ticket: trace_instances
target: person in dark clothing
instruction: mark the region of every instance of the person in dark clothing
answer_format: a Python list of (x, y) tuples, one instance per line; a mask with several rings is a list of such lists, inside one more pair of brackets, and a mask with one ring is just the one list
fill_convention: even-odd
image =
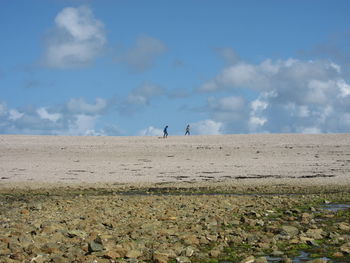
[(168, 125), (167, 127), (166, 125), (163, 131), (163, 138), (167, 138), (168, 134), (167, 129), (168, 129)]
[(190, 125), (187, 125), (186, 129), (185, 136), (188, 135), (190, 135)]

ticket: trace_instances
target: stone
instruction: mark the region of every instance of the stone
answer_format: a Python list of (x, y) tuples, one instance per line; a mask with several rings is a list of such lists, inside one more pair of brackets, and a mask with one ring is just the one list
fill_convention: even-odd
[(268, 263), (267, 258), (265, 257), (258, 257), (260, 258), (256, 258), (254, 262), (255, 263)]
[(187, 247), (185, 250), (185, 256), (189, 257), (193, 256), (193, 255), (195, 251), (196, 250), (192, 247)]
[(272, 255), (276, 257), (282, 256), (285, 254), (283, 252), (278, 250), (274, 250), (272, 253)]
[(254, 256), (250, 256), (240, 261), (239, 263), (253, 263), (255, 261), (255, 257)]
[(98, 242), (99, 241), (95, 239), (95, 240), (92, 241), (88, 243), (88, 250), (90, 253), (93, 252), (97, 252), (105, 250), (104, 249), (104, 245), (103, 247), (102, 243)]
[(65, 258), (62, 256), (55, 256), (53, 257), (52, 257), (51, 261), (55, 263), (65, 263), (67, 262), (67, 258)]
[(141, 256), (142, 254), (142, 252), (138, 250), (134, 249), (132, 250), (131, 250), (126, 253), (126, 257), (129, 258), (137, 258)]
[(299, 232), (298, 228), (294, 227), (295, 226), (284, 225), (283, 227), (282, 225), (281, 232), (279, 232), (283, 235), (286, 235), (292, 237), (296, 236)]
[(37, 256), (32, 258), (30, 261), (32, 263), (43, 263), (48, 261), (48, 258), (47, 257), (40, 254), (38, 255)]
[(350, 243), (346, 243), (344, 244), (340, 247), (340, 251), (347, 254), (350, 254)]
[(120, 254), (118, 252), (114, 251), (106, 251), (108, 252), (104, 253), (104, 257), (108, 258), (109, 259), (116, 259), (121, 258)]
[(311, 239), (312, 240), (307, 240), (306, 242), (307, 244), (315, 247), (319, 247), (319, 245), (316, 241)]
[(154, 252), (153, 257), (154, 262), (157, 263), (167, 263), (169, 259), (168, 255), (164, 253), (159, 252), (155, 251), (157, 252)]
[(220, 257), (218, 256), (222, 253), (217, 249), (214, 249), (210, 251), (209, 255), (214, 258)]
[(184, 256), (180, 256), (176, 258), (176, 262), (179, 263), (191, 263), (191, 262), (189, 258)]
[(328, 263), (328, 260), (324, 259), (322, 259), (318, 258), (320, 259), (315, 259), (307, 261), (305, 262), (308, 263)]
[(332, 256), (337, 258), (338, 257), (344, 257), (344, 254), (340, 252), (336, 252), (332, 254)]
[(340, 223), (338, 225), (339, 230), (344, 231), (350, 231), (350, 225), (344, 222)]
[(322, 236), (323, 230), (321, 229), (308, 229), (305, 234), (306, 234), (307, 237), (314, 239), (321, 239), (324, 237)]

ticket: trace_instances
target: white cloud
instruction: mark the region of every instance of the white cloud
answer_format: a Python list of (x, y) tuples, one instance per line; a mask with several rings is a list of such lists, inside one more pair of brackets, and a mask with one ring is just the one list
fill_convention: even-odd
[(212, 120), (224, 123), (226, 132), (349, 132), (350, 124), (345, 121), (350, 108), (350, 86), (345, 80), (341, 66), (329, 61), (305, 61), (293, 59), (275, 61), (268, 59), (258, 64), (253, 64), (242, 61), (226, 67), (215, 77), (202, 85), (199, 90), (206, 92), (224, 91), (228, 93), (241, 94), (256, 94), (257, 98), (251, 99), (241, 107), (231, 109), (229, 105), (240, 105), (236, 103), (229, 103), (231, 96), (219, 99), (209, 98), (208, 109), (211, 114)]
[(45, 119), (55, 122), (59, 120), (62, 116), (62, 114), (56, 113), (49, 113), (45, 107), (40, 107), (42, 108), (38, 108), (37, 111), (36, 111), (41, 119)]
[(163, 54), (166, 50), (165, 44), (161, 41), (155, 38), (148, 36), (142, 36), (137, 39), (136, 45), (125, 52), (123, 56), (117, 60), (124, 63), (132, 70), (138, 72), (142, 72), (147, 70), (153, 67), (157, 58)]
[(73, 135), (91, 135), (91, 134), (95, 127), (97, 117), (96, 116), (92, 116), (81, 114), (77, 115), (76, 115), (74, 119), (69, 123), (68, 134)]
[(145, 129), (140, 131), (139, 134), (141, 136), (162, 136), (163, 134), (162, 130), (154, 127), (153, 126), (149, 126), (149, 127)]
[(100, 119), (105, 112), (108, 103), (104, 99), (97, 98), (95, 104), (86, 103), (84, 99), (71, 99), (66, 104), (48, 107), (40, 107), (28, 106), (17, 109), (6, 110), (6, 103), (0, 103), (0, 133), (23, 134), (37, 134), (60, 135), (119, 135), (123, 132), (115, 126), (109, 125), (102, 127)]
[(194, 133), (202, 135), (215, 135), (222, 134), (223, 132), (223, 123), (214, 121), (209, 119), (205, 120), (204, 120), (197, 122), (191, 124), (192, 129), (194, 132)]
[(340, 91), (340, 96), (344, 98), (345, 97), (349, 95), (350, 95), (350, 85), (348, 84), (342, 79), (337, 82), (337, 86), (339, 87)]
[(9, 113), (8, 119), (14, 121), (15, 121), (23, 117), (24, 115), (24, 113), (22, 113), (15, 109), (11, 109), (10, 108)]
[(106, 40), (103, 23), (95, 18), (90, 7), (82, 6), (77, 8), (69, 7), (62, 10), (55, 18), (55, 27), (47, 38), (46, 40), (47, 44), (44, 56), (44, 64), (49, 67), (61, 69), (82, 67), (91, 63), (103, 50)]
[(73, 113), (92, 114), (98, 114), (102, 112), (106, 109), (108, 105), (107, 101), (101, 98), (96, 98), (96, 100), (95, 104), (90, 104), (86, 102), (83, 98), (74, 98), (69, 100), (66, 106), (67, 106), (68, 111), (72, 112)]

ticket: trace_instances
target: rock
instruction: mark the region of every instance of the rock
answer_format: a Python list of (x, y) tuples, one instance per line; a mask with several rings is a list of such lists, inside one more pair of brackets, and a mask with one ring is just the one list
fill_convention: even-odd
[(188, 245), (199, 245), (199, 240), (195, 237), (197, 236), (191, 235), (185, 235), (187, 236), (183, 237), (184, 243)]
[(324, 237), (322, 236), (323, 230), (321, 229), (308, 229), (306, 233), (305, 233), (307, 237), (314, 239), (321, 239)]
[(348, 243), (343, 244), (340, 248), (340, 251), (347, 254), (350, 254), (350, 242)]
[(336, 252), (332, 254), (332, 256), (338, 258), (336, 257), (340, 258), (338, 257), (344, 257), (344, 254), (340, 252)]
[(55, 263), (65, 263), (67, 262), (67, 258), (65, 258), (62, 256), (55, 256), (51, 258), (51, 261)]
[(88, 250), (90, 253), (93, 252), (97, 252), (102, 251), (104, 250), (104, 246), (103, 246), (101, 238), (99, 236), (97, 237), (93, 241), (89, 242), (88, 246)]
[(190, 257), (193, 256), (193, 255), (195, 251), (196, 250), (192, 247), (187, 247), (185, 250), (185, 255), (186, 257)]
[(114, 251), (106, 251), (108, 252), (104, 253), (104, 257), (108, 258), (109, 259), (116, 259), (121, 258), (120, 254), (118, 252)]
[(138, 250), (134, 249), (132, 250), (131, 250), (126, 253), (126, 257), (129, 258), (137, 258), (141, 256), (142, 254), (142, 252)]
[(27, 209), (23, 209), (19, 212), (23, 215), (29, 215), (30, 211)]
[(283, 235), (286, 235), (292, 237), (296, 236), (299, 232), (298, 228), (297, 228), (293, 226), (284, 225), (283, 227), (282, 225), (281, 232), (279, 232)]
[(282, 251), (274, 250), (272, 253), (273, 256), (278, 257), (285, 255), (284, 254)]
[(184, 256), (179, 256), (181, 257), (177, 257), (176, 260), (177, 263), (191, 263), (190, 259)]
[(59, 254), (60, 252), (59, 245), (55, 243), (48, 243), (46, 244), (41, 247), (41, 251), (48, 254)]
[(157, 263), (167, 263), (169, 259), (168, 255), (167, 254), (158, 252), (154, 252), (153, 257), (154, 262)]
[(253, 263), (255, 261), (255, 257), (254, 256), (250, 256), (240, 261), (240, 263)]
[(306, 261), (306, 263), (327, 263), (328, 261), (329, 260), (321, 259), (312, 259), (314, 260)]
[(266, 223), (262, 220), (257, 220), (256, 223), (257, 226), (264, 226), (265, 224)]
[(255, 263), (268, 263), (267, 258), (265, 257), (258, 257), (260, 258), (256, 258), (254, 262)]
[(344, 231), (350, 231), (350, 225), (344, 222), (340, 223), (338, 225), (339, 230)]
[(307, 244), (315, 247), (319, 247), (319, 244), (314, 240), (309, 240), (308, 239)]
[(113, 247), (113, 251), (114, 251), (119, 254), (121, 258), (124, 258), (126, 255), (128, 251), (129, 250), (121, 245), (115, 245), (117, 246)]
[(220, 250), (216, 249), (214, 249), (210, 251), (209, 255), (214, 258), (220, 257), (218, 256), (221, 254)]
[(37, 256), (32, 258), (30, 261), (32, 263), (43, 263), (48, 261), (49, 259), (45, 256), (40, 254), (38, 255)]

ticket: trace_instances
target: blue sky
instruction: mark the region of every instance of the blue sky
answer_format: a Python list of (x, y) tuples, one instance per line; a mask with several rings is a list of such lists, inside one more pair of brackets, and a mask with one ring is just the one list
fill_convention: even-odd
[(350, 126), (350, 2), (346, 0), (326, 1), (282, 1), (278, 0), (234, 1), (230, 0), (212, 1), (204, 0), (152, 1), (101, 0), (97, 1), (61, 0), (1, 0), (0, 5), (0, 134), (99, 135), (160, 135), (164, 126), (169, 125), (169, 135), (182, 135), (188, 123), (193, 134), (270, 133), (324, 133), (349, 132)]

